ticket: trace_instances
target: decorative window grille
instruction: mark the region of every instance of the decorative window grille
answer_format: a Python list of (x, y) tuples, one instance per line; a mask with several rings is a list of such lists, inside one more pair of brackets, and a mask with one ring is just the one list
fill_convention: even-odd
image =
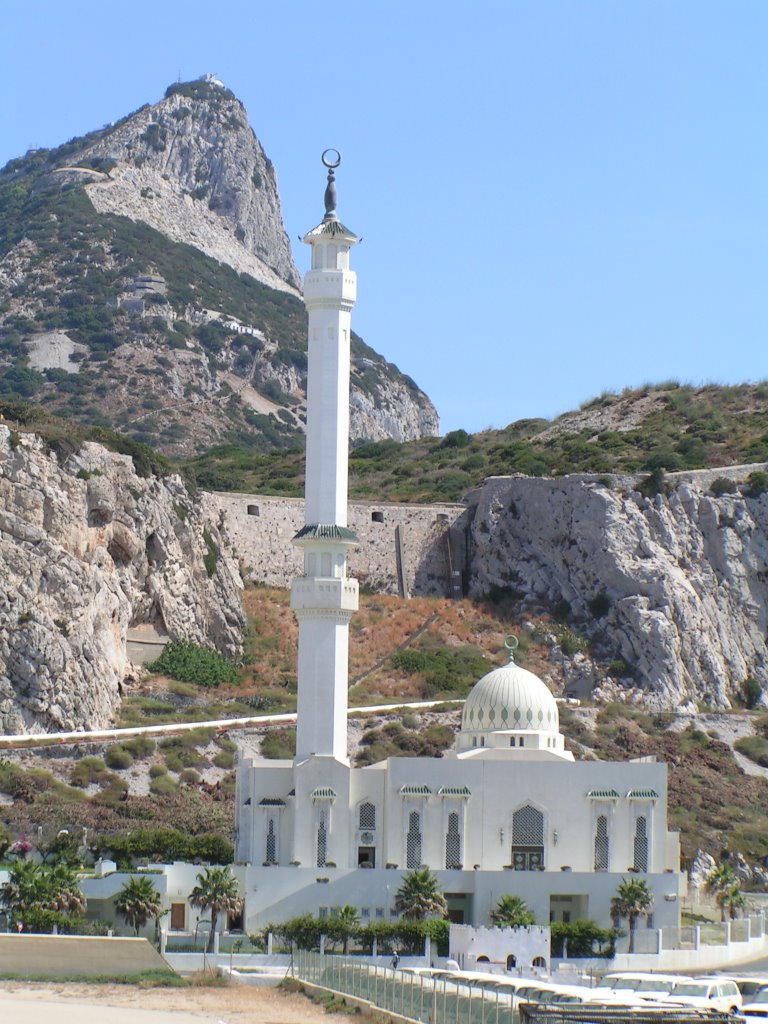
[(272, 863), (277, 862), (277, 838), (275, 830), (275, 821), (271, 816), (268, 820), (266, 839), (265, 861)]
[(637, 816), (634, 841), (634, 870), (641, 872), (647, 872), (648, 868), (648, 847), (647, 820), (645, 816)]
[(319, 816), (317, 835), (317, 866), (322, 868), (325, 864), (327, 859), (327, 835), (326, 814), (323, 810)]
[(537, 845), (543, 846), (544, 822), (543, 814), (531, 805), (526, 805), (513, 813), (513, 843), (528, 846)]
[(599, 815), (597, 818), (594, 845), (594, 871), (607, 871), (609, 864), (609, 849), (608, 820), (606, 815)]
[(376, 817), (375, 806), (369, 802), (365, 802), (360, 805), (359, 812), (359, 829), (371, 831), (376, 829)]
[(445, 859), (445, 864), (446, 868), (452, 868), (458, 866), (462, 862), (461, 839), (459, 831), (459, 815), (456, 811), (448, 814), (448, 826), (446, 836)]
[(412, 810), (409, 815), (409, 825), (406, 840), (406, 865), (409, 870), (421, 867), (422, 855), (421, 815), (417, 812)]
[(531, 805), (526, 805), (513, 813), (511, 865), (515, 870), (544, 870), (544, 815)]

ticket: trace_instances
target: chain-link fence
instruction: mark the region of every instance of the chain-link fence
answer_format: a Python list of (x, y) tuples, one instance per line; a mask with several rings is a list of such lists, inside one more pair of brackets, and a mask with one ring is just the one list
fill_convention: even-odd
[(294, 954), (292, 972), (294, 977), (339, 993), (363, 999), (384, 1010), (426, 1024), (519, 1024), (519, 1015), (513, 1010), (511, 997), (498, 991), (470, 988), (427, 976), (364, 963), (350, 958), (298, 951)]

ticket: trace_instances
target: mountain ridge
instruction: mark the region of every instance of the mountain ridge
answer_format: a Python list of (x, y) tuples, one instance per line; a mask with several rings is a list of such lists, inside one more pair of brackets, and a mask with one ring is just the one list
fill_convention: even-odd
[[(306, 406), (306, 328), (299, 282), (281, 216), (274, 168), (248, 123), (242, 103), (218, 83), (204, 80), (170, 86), (164, 99), (104, 128), (52, 150), (33, 151), (0, 169), (0, 395), (37, 399), (52, 411), (80, 423), (115, 428), (166, 453), (192, 455), (218, 444), (235, 442), (249, 451), (302, 448)], [(355, 441), (437, 434), (438, 417), (430, 401), (410, 379), (354, 335), (352, 340), (351, 435)]]

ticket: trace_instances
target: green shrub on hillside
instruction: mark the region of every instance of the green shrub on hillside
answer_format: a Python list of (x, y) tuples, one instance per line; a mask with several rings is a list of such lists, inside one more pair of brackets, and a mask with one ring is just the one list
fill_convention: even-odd
[(758, 498), (768, 490), (768, 473), (762, 471), (758, 471), (750, 474), (748, 478), (748, 483), (747, 496), (751, 498)]
[(261, 741), (261, 753), (263, 757), (271, 759), (280, 759), (287, 760), (293, 758), (296, 752), (296, 728), (282, 728), (273, 730), (263, 737)]
[(768, 767), (768, 740), (760, 736), (748, 736), (738, 739), (734, 744), (734, 749), (762, 767)]
[(107, 766), (112, 769), (119, 770), (123, 770), (129, 768), (132, 764), (134, 759), (132, 754), (128, 748), (120, 744), (116, 744), (109, 747), (105, 754), (104, 760)]
[(475, 647), (467, 646), (462, 648), (452, 649), (409, 649), (398, 652), (392, 656), (391, 662), (394, 668), (398, 668), (410, 675), (423, 674), (425, 694), (431, 696), (438, 694), (452, 694), (463, 695), (467, 693), (470, 686), (489, 671), (490, 665), (487, 658)]
[(211, 687), (222, 685), (236, 685), (239, 680), (237, 667), (229, 658), (188, 641), (174, 641), (167, 644), (159, 658), (146, 666), (150, 671), (164, 674), (180, 681), (194, 683), (200, 686)]
[(94, 844), (97, 855), (114, 859), (121, 870), (129, 869), (135, 861), (143, 860), (170, 864), (175, 861), (191, 861), (223, 865), (232, 863), (234, 854), (232, 843), (215, 833), (204, 833), (196, 835), (189, 835), (177, 829), (169, 828), (139, 828), (126, 835), (101, 835), (95, 839)]

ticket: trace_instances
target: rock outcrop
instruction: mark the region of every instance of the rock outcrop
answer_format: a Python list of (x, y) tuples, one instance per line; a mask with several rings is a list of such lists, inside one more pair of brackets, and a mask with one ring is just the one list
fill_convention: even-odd
[(768, 493), (753, 499), (740, 492), (714, 497), (692, 482), (679, 483), (668, 495), (640, 496), (628, 479), (614, 478), (610, 486), (592, 477), (575, 476), (556, 479), (492, 478), (473, 497), (476, 509), (472, 532), (472, 595), (480, 596), (495, 588), (508, 588), (526, 601), (543, 603), (556, 611), (591, 648), (610, 669), (594, 682), (593, 696), (615, 699), (639, 699), (661, 709), (695, 709), (700, 702), (714, 708), (729, 708), (749, 677), (759, 683), (765, 703), (767, 686), (766, 631), (768, 624)]
[(107, 161), (114, 164), (107, 173), (93, 172), (85, 188), (96, 210), (123, 215), (150, 225), (172, 240), (193, 245), (208, 255), (275, 288), (298, 293), (300, 282), (283, 225), (275, 169), (250, 127), (243, 104), (224, 87), (205, 81), (188, 86), (202, 95), (202, 101), (186, 94), (184, 87), (172, 87), (164, 100), (139, 110), (77, 156), (80, 163)]
[(240, 654), (243, 624), (239, 573), (227, 555), (215, 524), (206, 522), (178, 477), (138, 477), (132, 459), (88, 442), (61, 465), (42, 440), (31, 434), (19, 435), (0, 424), (0, 731), (7, 733), (103, 728), (109, 725), (119, 705), (122, 683), (133, 672), (126, 653), (127, 628), (149, 622), (172, 638), (188, 639), (236, 657)]

